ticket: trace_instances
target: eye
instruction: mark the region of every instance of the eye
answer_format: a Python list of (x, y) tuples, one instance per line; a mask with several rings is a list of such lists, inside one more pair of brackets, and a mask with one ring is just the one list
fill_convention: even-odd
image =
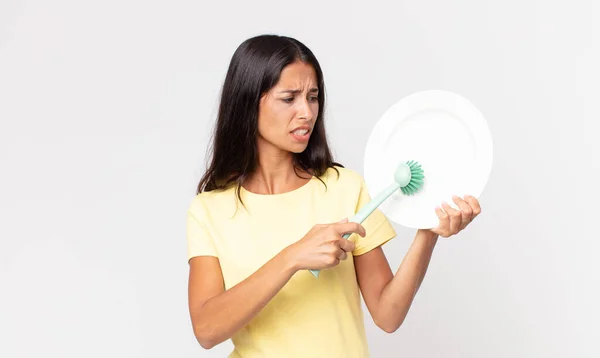
[(287, 97), (289, 98), (285, 98), (281, 100), (284, 101), (286, 103), (292, 103), (294, 99), (293, 97)]
[(318, 102), (318, 97), (314, 96), (313, 96), (308, 99), (313, 102)]

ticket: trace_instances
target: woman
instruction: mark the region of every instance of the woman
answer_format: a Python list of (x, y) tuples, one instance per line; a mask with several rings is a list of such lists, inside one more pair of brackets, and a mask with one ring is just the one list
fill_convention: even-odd
[[(188, 210), (187, 233), (189, 256), (189, 307), (194, 333), (201, 346), (208, 349), (230, 338), (236, 347), (229, 357), (369, 357), (360, 298), (361, 293), (375, 324), (386, 332), (394, 332), (402, 323), (425, 274), (434, 247), (439, 236), (448, 237), (461, 231), (481, 211), (474, 197), (454, 198), (460, 212), (445, 204), (435, 210), (440, 218), (440, 226), (431, 230), (419, 230), (401, 266), (394, 275), (380, 246), (395, 236), (393, 227), (378, 209), (360, 225), (343, 219), (352, 215), (370, 199), (361, 175), (334, 162), (327, 143), (323, 115), (325, 97), (322, 71), (313, 53), (299, 41), (288, 37), (266, 35), (252, 38), (242, 43), (233, 55), (223, 86), (214, 139), (211, 164), (199, 184), (197, 193)], [(308, 269), (322, 269), (318, 280)], [(341, 238), (346, 233), (352, 234), (348, 240)]]

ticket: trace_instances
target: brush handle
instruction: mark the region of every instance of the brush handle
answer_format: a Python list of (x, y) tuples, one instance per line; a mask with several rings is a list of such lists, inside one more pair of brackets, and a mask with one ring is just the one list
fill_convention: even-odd
[[(351, 222), (355, 222), (360, 224), (392, 194), (400, 188), (400, 185), (395, 182), (383, 190), (379, 193), (366, 204), (353, 216), (347, 221)], [(310, 272), (317, 278), (318, 278), (320, 270), (312, 270), (311, 268)], [(347, 233), (342, 236), (344, 239), (348, 239), (353, 233)]]

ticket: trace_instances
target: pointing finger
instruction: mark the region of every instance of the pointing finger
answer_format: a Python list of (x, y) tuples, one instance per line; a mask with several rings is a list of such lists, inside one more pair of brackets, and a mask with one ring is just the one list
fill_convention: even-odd
[(335, 227), (338, 234), (343, 235), (349, 233), (356, 233), (360, 235), (361, 237), (365, 237), (366, 236), (366, 232), (365, 228), (361, 225), (357, 223), (353, 222), (349, 222), (347, 223), (341, 223), (337, 225)]

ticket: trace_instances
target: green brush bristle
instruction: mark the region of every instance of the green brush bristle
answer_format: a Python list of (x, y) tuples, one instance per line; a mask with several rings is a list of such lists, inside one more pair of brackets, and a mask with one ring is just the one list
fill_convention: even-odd
[(421, 166), (418, 162), (410, 160), (406, 162), (406, 163), (410, 169), (411, 176), (408, 184), (401, 188), (401, 190), (404, 195), (412, 195), (418, 192), (421, 188), (423, 184), (424, 180), (424, 172), (421, 167)]

